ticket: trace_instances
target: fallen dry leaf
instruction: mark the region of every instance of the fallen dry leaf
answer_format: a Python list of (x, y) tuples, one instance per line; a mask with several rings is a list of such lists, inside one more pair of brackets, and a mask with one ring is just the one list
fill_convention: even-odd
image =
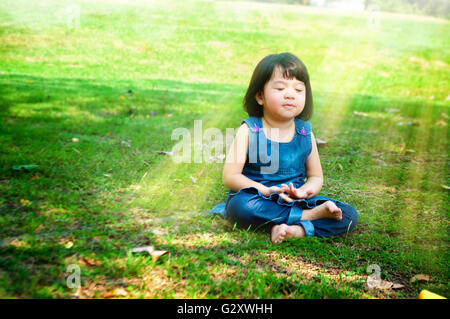
[(369, 115), (367, 113), (356, 111), (352, 112), (356, 115), (360, 115), (361, 116), (366, 117)]
[(159, 259), (159, 257), (160, 257), (165, 254), (169, 252), (165, 251), (162, 251), (156, 250), (151, 253), (151, 255), (153, 260), (155, 261)]
[(437, 126), (446, 127), (447, 125), (446, 121), (442, 119), (438, 120), (435, 124)]
[(102, 298), (108, 299), (111, 298), (120, 297), (124, 297), (128, 295), (128, 293), (125, 289), (121, 288), (117, 288), (112, 291), (108, 292), (105, 292), (102, 294)]
[(410, 283), (411, 281), (412, 283), (416, 281), (423, 282), (423, 281), (427, 282), (430, 281), (430, 276), (426, 274), (418, 274), (414, 276), (410, 279)]
[(395, 108), (389, 108), (387, 109), (386, 109), (388, 113), (396, 113), (400, 111), (399, 109)]
[(10, 244), (8, 245), (11, 245), (17, 247), (26, 247), (26, 243), (24, 239), (22, 238), (16, 238), (12, 240), (6, 245)]
[(407, 125), (420, 126), (420, 122), (415, 120), (411, 121), (409, 121), (408, 120)]
[(405, 287), (404, 285), (396, 283), (394, 283), (392, 287), (392, 289), (401, 289)]
[(97, 266), (101, 265), (101, 261), (94, 258), (89, 258), (86, 257), (79, 259), (78, 262), (83, 265), (88, 266)]
[(401, 289), (405, 287), (404, 285), (388, 281), (384, 280), (379, 280), (381, 281), (372, 283), (371, 287), (377, 289), (381, 290), (396, 289)]
[(202, 169), (199, 173), (197, 177), (198, 178), (202, 175), (205, 169), (206, 168), (202, 168)]
[(120, 145), (123, 145), (129, 148), (131, 147), (131, 140), (127, 140), (129, 141), (122, 141), (118, 144)]
[(166, 234), (167, 233), (163, 231), (158, 229), (154, 229), (153, 231), (152, 229), (152, 233), (158, 236), (162, 236)]
[(154, 247), (152, 246), (145, 246), (141, 247), (137, 247), (132, 249), (131, 252), (134, 253), (146, 252), (150, 254), (151, 255), (153, 260), (156, 261), (160, 257), (165, 254), (169, 252), (168, 251), (160, 250), (154, 250)]
[(322, 140), (318, 138), (316, 138), (316, 142), (317, 146), (324, 146), (328, 145), (328, 142)]
[(153, 246), (144, 246), (142, 247), (136, 247), (131, 250), (132, 253), (147, 252), (148, 252), (150, 255), (153, 250), (154, 252), (154, 250)]
[(377, 288), (382, 290), (391, 289), (393, 287), (393, 283), (388, 281), (382, 280), (381, 281), (381, 282), (379, 286)]

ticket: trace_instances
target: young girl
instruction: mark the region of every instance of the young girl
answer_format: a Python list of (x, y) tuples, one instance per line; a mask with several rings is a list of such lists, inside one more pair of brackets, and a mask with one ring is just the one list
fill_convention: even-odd
[(231, 190), (225, 202), (214, 207), (213, 213), (219, 213), (240, 227), (261, 228), (270, 231), (272, 243), (280, 243), (285, 239), (308, 236), (326, 237), (348, 232), (354, 228), (358, 219), (357, 211), (351, 206), (337, 200), (318, 195), (323, 185), (323, 175), (315, 139), (309, 121), (313, 109), (312, 96), (308, 72), (304, 64), (295, 56), (289, 53), (268, 55), (261, 60), (254, 70), (244, 101), (244, 107), (250, 117), (244, 120), (240, 126), (227, 156), (223, 171), (223, 183)]

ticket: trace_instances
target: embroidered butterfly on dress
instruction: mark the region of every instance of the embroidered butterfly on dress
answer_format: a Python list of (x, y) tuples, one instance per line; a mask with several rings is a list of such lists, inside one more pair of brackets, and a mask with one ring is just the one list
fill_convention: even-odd
[(260, 131), (260, 127), (256, 124), (255, 124), (254, 129), (257, 133), (258, 132)]
[(301, 136), (302, 135), (306, 135), (307, 133), (305, 129), (303, 127), (300, 131)]

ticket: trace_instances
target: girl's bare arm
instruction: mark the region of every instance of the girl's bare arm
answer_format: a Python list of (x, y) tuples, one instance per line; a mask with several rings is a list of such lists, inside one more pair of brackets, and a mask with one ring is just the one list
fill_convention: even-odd
[(314, 194), (307, 197), (312, 197), (320, 193), (320, 191), (323, 185), (323, 173), (320, 161), (319, 155), (315, 138), (312, 132), (311, 133), (312, 150), (306, 162), (306, 173), (307, 179), (306, 183), (299, 188), (301, 190), (311, 190)]
[(268, 187), (265, 186), (248, 178), (242, 174), (242, 171), (247, 157), (247, 153), (249, 142), (249, 129), (246, 123), (243, 123), (239, 128), (226, 158), (222, 176), (222, 181), (225, 186), (235, 192), (242, 188), (249, 187), (256, 187), (263, 195), (267, 195), (268, 191)]

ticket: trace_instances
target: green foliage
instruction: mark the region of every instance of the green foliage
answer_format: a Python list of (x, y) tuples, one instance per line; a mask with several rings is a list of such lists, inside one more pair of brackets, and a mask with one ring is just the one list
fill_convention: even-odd
[(450, 19), (450, 2), (446, 0), (366, 0), (365, 2), (366, 6), (375, 5), (379, 7), (382, 11), (403, 13), (410, 14), (414, 14), (427, 15)]

